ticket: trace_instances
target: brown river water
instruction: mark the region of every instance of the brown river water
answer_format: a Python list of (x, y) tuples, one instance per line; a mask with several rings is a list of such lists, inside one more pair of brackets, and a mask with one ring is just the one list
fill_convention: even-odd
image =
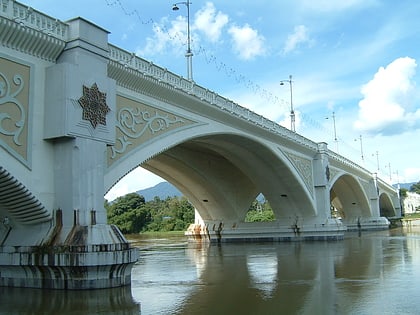
[(0, 315), (52, 314), (56, 315), (107, 314), (133, 315), (138, 314), (197, 314), (201, 315), (246, 314), (381, 314), (420, 314), (420, 226), (382, 231), (347, 234), (344, 240), (332, 242), (242, 243), (204, 244), (188, 243), (184, 237), (176, 236), (147, 237), (139, 236), (131, 241), (141, 249), (141, 257), (133, 267), (131, 287), (104, 290), (82, 291), (61, 291), (9, 288), (0, 288)]

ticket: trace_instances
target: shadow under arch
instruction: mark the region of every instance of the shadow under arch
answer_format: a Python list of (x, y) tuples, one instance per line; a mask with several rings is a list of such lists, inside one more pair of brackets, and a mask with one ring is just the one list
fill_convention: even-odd
[(394, 217), (397, 215), (391, 199), (388, 194), (384, 193), (381, 193), (379, 197), (379, 202), (380, 216), (387, 217), (387, 218)]
[(279, 148), (272, 148), (250, 137), (227, 132), (214, 134), (204, 134), (176, 143), (157, 154), (150, 153), (149, 157), (145, 156), (145, 149), (139, 149), (139, 166), (163, 178), (178, 188), (190, 201), (195, 207), (203, 220), (213, 220), (243, 222), (249, 207), (261, 191), (272, 206), (276, 219), (300, 216), (315, 216), (315, 207), (310, 195), (299, 175), (284, 155)]
[(331, 205), (338, 213), (338, 215), (342, 220), (344, 224), (354, 224), (361, 218), (367, 218), (372, 216), (372, 212), (369, 203), (368, 199), (360, 183), (352, 176), (348, 174), (343, 174), (335, 180), (330, 190), (330, 201)]

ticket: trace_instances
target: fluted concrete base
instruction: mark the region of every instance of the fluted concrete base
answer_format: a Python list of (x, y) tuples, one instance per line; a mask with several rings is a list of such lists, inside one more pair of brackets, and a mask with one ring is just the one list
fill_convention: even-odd
[(133, 265), (138, 259), (139, 254), (138, 249), (132, 248), (116, 226), (108, 225), (91, 225), (87, 226), (75, 225), (70, 229), (63, 228), (60, 224), (56, 224), (42, 245), (34, 246), (26, 246), (6, 245), (0, 246), (0, 286), (41, 288), (48, 289), (97, 289), (118, 287), (130, 284), (131, 280), (131, 270)]
[(137, 261), (138, 255), (137, 249), (129, 248), (127, 244), (113, 244), (109, 246), (105, 244), (99, 246), (80, 246), (26, 247), (21, 248), (0, 247), (0, 286), (41, 288), (48, 289), (95, 289), (117, 287), (130, 284), (132, 265)]

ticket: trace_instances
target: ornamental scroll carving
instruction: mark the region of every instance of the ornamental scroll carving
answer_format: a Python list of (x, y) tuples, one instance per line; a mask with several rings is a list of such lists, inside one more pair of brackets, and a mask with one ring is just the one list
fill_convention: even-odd
[(20, 159), (27, 160), (28, 118), (29, 88), (29, 67), (1, 58), (0, 59), (0, 144)]
[(313, 197), (313, 184), (312, 165), (312, 161), (293, 154), (291, 153), (285, 152), (285, 154), (294, 167), (297, 171), (303, 180), (308, 190), (311, 194)]
[(117, 96), (117, 110), (116, 133), (116, 141), (115, 145), (109, 148), (108, 157), (108, 164), (111, 164), (128, 152), (154, 138), (177, 129), (185, 127), (194, 123), (190, 120), (159, 109), (154, 108), (138, 102), (119, 96)]

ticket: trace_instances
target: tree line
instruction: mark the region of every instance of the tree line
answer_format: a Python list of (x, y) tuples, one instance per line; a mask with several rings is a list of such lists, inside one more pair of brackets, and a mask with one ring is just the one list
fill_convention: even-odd
[[(120, 197), (110, 203), (106, 199), (104, 205), (107, 212), (108, 223), (116, 225), (125, 234), (130, 234), (151, 231), (158, 231), (162, 232), (171, 231), (185, 231), (190, 224), (194, 222), (194, 206), (184, 197), (168, 197), (162, 200), (158, 197), (146, 202), (144, 197), (136, 193), (130, 193), (124, 196)], [(249, 222), (274, 221), (274, 214), (268, 202), (255, 200), (251, 205), (246, 217), (244, 221)]]
[(407, 196), (407, 192), (410, 192), (420, 194), (420, 181), (416, 183), (411, 185), (409, 189), (401, 188), (400, 191), (400, 195), (403, 199), (404, 198)]

